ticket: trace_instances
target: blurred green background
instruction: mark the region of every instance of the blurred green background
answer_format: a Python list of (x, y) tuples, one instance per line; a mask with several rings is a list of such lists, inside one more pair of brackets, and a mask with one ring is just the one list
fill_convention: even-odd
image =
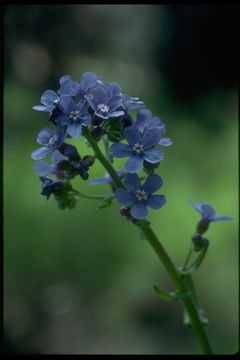
[[(199, 218), (195, 210), (187, 204), (187, 200), (210, 202), (219, 214), (235, 216), (233, 222), (213, 223), (209, 231), (210, 249), (204, 264), (195, 275), (197, 289), (202, 305), (209, 317), (208, 333), (216, 354), (230, 354), (237, 350), (238, 326), (238, 233), (237, 124), (236, 55), (234, 51), (236, 43), (236, 11), (235, 7), (196, 6), (135, 5), (11, 5), (5, 10), (4, 133), (4, 315), (5, 351), (10, 353), (107, 354), (199, 354), (198, 343), (191, 332), (182, 326), (182, 306), (177, 303), (166, 303), (155, 295), (152, 288), (153, 284), (172, 291), (168, 276), (147, 242), (141, 241), (136, 228), (119, 216), (119, 206), (115, 202), (111, 208), (96, 210), (97, 202), (81, 199), (74, 210), (59, 211), (52, 197), (48, 202), (40, 193), (40, 181), (34, 172), (30, 153), (37, 147), (36, 136), (40, 129), (49, 125), (46, 114), (33, 111), (32, 106), (40, 103), (40, 96), (45, 89), (58, 89), (58, 79), (65, 73), (79, 79), (84, 71), (94, 71), (103, 77), (105, 81), (115, 81), (121, 84), (124, 93), (141, 98), (154, 114), (159, 116), (167, 126), (167, 136), (173, 140), (173, 145), (165, 150), (165, 157), (158, 171), (164, 180), (163, 191), (167, 198), (167, 205), (161, 211), (150, 211), (150, 219), (156, 232), (178, 267), (183, 263), (195, 225)], [(107, 191), (106, 186), (91, 187), (81, 180), (74, 180), (75, 187), (85, 193), (103, 194)], [(90, 172), (90, 180), (105, 173), (97, 162)], [(83, 154), (90, 152), (79, 138), (78, 147)]]

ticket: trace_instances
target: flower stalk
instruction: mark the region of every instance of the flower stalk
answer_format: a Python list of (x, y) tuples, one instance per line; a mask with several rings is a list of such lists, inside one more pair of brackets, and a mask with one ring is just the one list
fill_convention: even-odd
[[(140, 228), (144, 235), (147, 240), (161, 261), (172, 281), (176, 287), (178, 291), (184, 293), (189, 292), (189, 290), (181, 277), (171, 259), (164, 248), (156, 235), (153, 231), (148, 223), (138, 221), (134, 224)], [(191, 320), (192, 325), (201, 347), (204, 354), (212, 354), (212, 350), (210, 345), (206, 334), (202, 324), (193, 298), (195, 294), (190, 293), (189, 297), (181, 299), (188, 314)], [(89, 134), (85, 133), (85, 135), (90, 144), (91, 144), (96, 156), (98, 159), (108, 172), (117, 186), (119, 187), (123, 187), (122, 182), (115, 170), (102, 153), (97, 143), (93, 140)]]

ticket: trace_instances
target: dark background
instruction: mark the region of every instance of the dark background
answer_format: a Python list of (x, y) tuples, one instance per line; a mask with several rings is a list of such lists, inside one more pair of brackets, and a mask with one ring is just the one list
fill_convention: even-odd
[[(165, 150), (165, 157), (158, 172), (164, 179), (163, 191), (167, 198), (167, 204), (160, 212), (150, 211), (150, 221), (177, 265), (182, 265), (199, 215), (187, 204), (188, 200), (210, 202), (221, 215), (234, 215), (234, 221), (212, 224), (208, 234), (211, 243), (205, 265), (195, 274), (199, 296), (209, 318), (208, 333), (216, 353), (229, 354), (237, 350), (238, 313), (237, 198), (238, 191), (237, 172), (237, 90), (238, 80), (237, 21), (239, 6), (173, 5), (14, 5), (6, 7), (4, 21), (4, 232), (4, 311), (5, 351), (12, 353), (75, 353), (186, 354), (199, 353), (198, 345), (190, 331), (182, 326), (182, 309), (178, 303), (166, 303), (157, 298), (152, 289), (153, 283), (170, 290), (172, 285), (163, 268), (146, 242), (140, 241), (135, 228), (118, 215), (119, 206), (115, 203), (110, 209), (96, 210), (96, 203), (82, 199), (75, 210), (58, 211), (53, 199), (48, 200), (39, 195), (40, 183), (32, 168), (31, 151), (36, 148), (36, 135), (40, 129), (48, 125), (46, 114), (34, 112), (31, 107), (39, 103), (42, 92), (47, 89), (58, 89), (58, 79), (66, 73), (78, 79), (86, 71), (95, 71), (107, 81), (120, 82), (124, 93), (141, 98), (149, 109), (167, 124), (167, 135), (173, 139), (173, 145)], [(76, 187), (83, 192), (100, 194), (106, 192), (104, 185), (92, 189), (85, 183), (75, 180)], [(90, 174), (90, 179), (104, 174), (101, 166), (96, 164)], [(82, 154), (88, 151), (80, 139), (78, 145)]]

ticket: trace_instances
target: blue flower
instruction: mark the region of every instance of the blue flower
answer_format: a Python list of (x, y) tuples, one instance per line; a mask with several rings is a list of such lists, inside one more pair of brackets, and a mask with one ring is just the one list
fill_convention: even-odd
[(48, 162), (40, 160), (35, 162), (34, 164), (34, 168), (38, 176), (43, 176), (54, 175), (59, 178), (63, 178), (67, 176), (66, 175), (64, 171), (59, 169), (58, 165), (60, 161), (65, 160), (67, 160), (67, 157), (63, 155), (57, 150), (53, 152), (52, 157), (52, 164), (49, 164)]
[(131, 206), (130, 213), (133, 218), (139, 219), (143, 219), (147, 217), (147, 207), (155, 209), (159, 209), (165, 204), (166, 200), (165, 195), (153, 195), (153, 193), (160, 189), (163, 183), (162, 178), (154, 173), (150, 174), (142, 186), (137, 175), (138, 174), (133, 174), (127, 173), (123, 181), (123, 182), (127, 190), (123, 189), (117, 189), (115, 192), (115, 196), (119, 203), (124, 206)]
[(85, 99), (85, 95), (100, 81), (100, 77), (96, 74), (93, 72), (87, 72), (82, 75), (82, 78), (80, 82), (80, 83), (74, 80), (68, 75), (66, 75), (60, 78), (60, 88), (57, 92), (61, 95), (65, 95), (74, 96), (79, 100), (83, 100)]
[(156, 163), (163, 159), (163, 152), (160, 150), (153, 147), (158, 144), (161, 136), (161, 132), (156, 128), (148, 129), (142, 134), (136, 125), (132, 125), (124, 130), (124, 134), (129, 144), (116, 143), (111, 146), (110, 151), (113, 156), (119, 158), (125, 157), (129, 157), (125, 165), (125, 171), (132, 173), (138, 172), (142, 169), (144, 160), (145, 160), (151, 163)]
[(162, 137), (166, 131), (166, 126), (161, 121), (159, 117), (152, 117), (152, 112), (148, 109), (143, 109), (138, 111), (136, 118), (136, 124), (140, 131), (140, 132), (145, 133), (143, 132), (147, 130), (145, 129), (157, 128), (160, 132), (161, 130), (161, 137), (159, 141), (159, 144), (163, 146), (168, 146), (172, 144), (172, 143), (171, 139)]
[(69, 135), (75, 138), (79, 136), (82, 132), (82, 126), (86, 126), (88, 125), (90, 121), (90, 117), (87, 111), (86, 105), (83, 101), (79, 101), (76, 105), (73, 100), (70, 96), (64, 95), (63, 94), (60, 98), (59, 103), (59, 107), (62, 112), (62, 116), (61, 114), (57, 122), (61, 125), (67, 125), (67, 131)]
[(124, 111), (118, 109), (121, 104), (122, 100), (122, 97), (118, 95), (113, 95), (114, 91), (118, 92), (118, 88), (115, 86), (113, 91), (113, 86), (97, 86), (93, 91), (92, 95), (86, 95), (85, 97), (93, 111), (96, 116), (102, 119), (107, 119), (117, 117), (124, 115)]
[(211, 222), (222, 221), (226, 221), (234, 219), (232, 218), (234, 217), (228, 216), (223, 216), (217, 215), (215, 211), (212, 207), (212, 206), (207, 203), (201, 202), (195, 202), (189, 201), (189, 205), (190, 204), (201, 214), (202, 218), (202, 220), (209, 223)]
[(67, 135), (66, 130), (62, 127), (57, 127), (55, 132), (47, 128), (42, 129), (39, 133), (37, 137), (37, 142), (42, 145), (44, 145), (44, 146), (37, 149), (32, 152), (31, 156), (33, 160), (40, 160), (44, 158), (46, 156), (54, 151), (61, 146)]
[[(113, 181), (109, 174), (106, 172), (104, 177), (97, 178), (93, 179), (89, 182), (89, 185), (106, 184), (113, 184)], [(121, 169), (120, 169), (116, 171), (119, 176), (122, 177), (124, 175), (125, 171)]]
[(37, 105), (33, 107), (34, 110), (41, 111), (45, 111), (50, 113), (55, 109), (57, 105), (59, 100), (59, 96), (54, 91), (50, 90), (46, 90), (43, 94), (41, 98), (41, 103), (44, 105)]

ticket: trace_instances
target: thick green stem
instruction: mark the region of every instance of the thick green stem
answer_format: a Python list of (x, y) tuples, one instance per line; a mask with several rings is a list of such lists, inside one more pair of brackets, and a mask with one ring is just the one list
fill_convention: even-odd
[[(164, 266), (173, 282), (179, 291), (184, 293), (188, 291), (188, 289), (185, 285), (183, 281), (180, 277), (173, 263), (170, 258), (153, 231), (149, 226), (145, 226), (140, 224), (136, 225), (139, 226), (143, 232), (146, 238), (149, 242), (157, 254)], [(198, 312), (192, 297), (189, 297), (182, 300), (191, 320), (192, 325), (198, 338), (204, 354), (212, 354), (212, 351), (206, 335), (202, 324), (199, 318)]]
[[(179, 291), (185, 293), (189, 291), (180, 275), (174, 265), (172, 261), (165, 250), (157, 237), (149, 225), (141, 222), (136, 222), (136, 224), (143, 232), (145, 237), (148, 241), (157, 254), (169, 275), (178, 290)], [(212, 351), (206, 335), (202, 324), (199, 318), (198, 312), (191, 294), (190, 296), (180, 300), (184, 303), (185, 308), (188, 313), (191, 320), (192, 326), (197, 336), (201, 346), (204, 354), (212, 354)], [(84, 135), (87, 139), (91, 145), (94, 151), (96, 156), (108, 172), (115, 184), (118, 188), (124, 187), (121, 180), (115, 170), (102, 153), (96, 142), (92, 138), (90, 133), (86, 131)]]

